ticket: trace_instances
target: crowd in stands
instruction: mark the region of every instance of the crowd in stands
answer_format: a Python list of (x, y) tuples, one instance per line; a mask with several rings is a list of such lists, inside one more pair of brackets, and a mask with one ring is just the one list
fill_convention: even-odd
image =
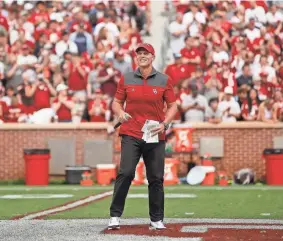
[[(0, 2), (0, 123), (49, 121), (56, 122), (101, 122), (114, 120), (111, 105), (120, 76), (136, 68), (134, 48), (142, 41), (142, 35), (150, 35), (151, 16), (150, 1), (114, 1), (104, 0), (82, 1), (17, 1), (5, 0)], [(174, 58), (174, 63), (168, 65), (163, 71), (172, 78), (180, 112), (176, 116), (176, 121), (199, 122), (207, 121), (213, 123), (243, 121), (261, 121), (272, 123), (283, 121), (283, 2), (275, 1), (207, 0), (203, 1), (167, 0), (168, 11), (176, 10), (175, 18), (168, 27), (170, 35), (170, 48)]]
[(131, 71), (137, 67), (134, 59), (134, 50), (138, 44), (142, 42), (142, 36), (149, 36), (151, 18), (150, 4), (149, 0), (137, 1), (112, 1), (104, 0), (82, 1), (25, 1), (21, 0), (15, 1), (5, 0), (0, 2), (0, 123), (19, 122), (29, 122), (34, 123), (45, 122), (72, 122), (77, 123), (90, 121), (95, 122), (111, 121), (113, 117), (111, 109), (111, 103), (116, 90), (117, 83), (123, 73)]
[(231, 0), (229, 1), (197, 1), (188, 3), (184, 1), (173, 1), (177, 11), (175, 18), (169, 25), (170, 41), (170, 47), (174, 57), (174, 63), (167, 66), (165, 71), (173, 80), (178, 98), (179, 112), (175, 119), (180, 121), (195, 122), (202, 122), (207, 121), (211, 123), (246, 121), (260, 121), (271, 123), (283, 121), (283, 50), (283, 1), (251, 1)]

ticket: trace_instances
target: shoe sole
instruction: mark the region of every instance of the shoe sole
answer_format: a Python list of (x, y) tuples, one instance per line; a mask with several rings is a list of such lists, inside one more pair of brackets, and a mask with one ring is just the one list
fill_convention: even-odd
[(116, 226), (108, 226), (108, 230), (116, 230), (120, 229), (120, 226), (118, 225), (114, 225)]

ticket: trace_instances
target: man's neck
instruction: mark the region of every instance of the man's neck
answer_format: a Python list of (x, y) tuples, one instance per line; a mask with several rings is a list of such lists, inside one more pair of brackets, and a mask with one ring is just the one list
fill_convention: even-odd
[(139, 67), (140, 72), (142, 76), (146, 79), (147, 79), (147, 78), (151, 73), (153, 69), (154, 68), (150, 65), (151, 66), (143, 67)]

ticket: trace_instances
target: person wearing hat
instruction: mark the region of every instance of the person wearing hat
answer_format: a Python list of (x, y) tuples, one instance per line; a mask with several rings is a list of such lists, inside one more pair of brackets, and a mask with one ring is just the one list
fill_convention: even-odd
[(227, 86), (226, 88), (225, 86), (224, 93), (225, 95), (223, 100), (219, 103), (219, 110), (221, 111), (222, 115), (222, 121), (225, 122), (236, 122), (238, 117), (240, 117), (241, 111), (240, 107), (238, 103), (233, 97), (233, 88), (229, 86)]
[[(134, 72), (130, 72), (121, 77), (112, 106), (113, 111), (121, 124), (120, 133), (122, 137), (121, 146), (121, 156), (120, 167), (115, 184), (113, 197), (110, 209), (110, 217), (108, 229), (115, 229), (120, 228), (119, 221), (124, 209), (125, 201), (131, 183), (134, 178), (136, 167), (142, 155), (147, 171), (147, 178), (149, 185), (149, 204), (150, 228), (157, 229), (165, 229), (163, 222), (164, 216), (164, 190), (163, 185), (165, 150), (165, 133), (174, 117), (177, 112), (177, 105), (175, 101), (175, 97), (170, 77), (155, 70), (152, 64), (155, 58), (155, 51), (151, 44), (143, 43), (138, 45), (135, 50), (138, 67)], [(148, 131), (148, 136), (156, 138), (152, 143), (148, 143), (144, 136), (143, 129), (147, 120), (157, 121), (156, 127)], [(166, 102), (167, 108), (166, 114), (164, 111), (164, 105)]]
[(58, 122), (71, 122), (72, 120), (71, 110), (73, 109), (74, 105), (74, 104), (71, 97), (69, 97), (67, 92), (68, 88), (65, 84), (61, 83), (57, 85), (56, 89), (57, 93), (57, 97), (53, 100), (52, 108), (56, 114), (58, 118)]

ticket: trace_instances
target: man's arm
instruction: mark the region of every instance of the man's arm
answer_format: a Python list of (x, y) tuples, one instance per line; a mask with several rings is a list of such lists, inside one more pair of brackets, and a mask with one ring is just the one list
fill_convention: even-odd
[(43, 79), (49, 89), (52, 96), (56, 96), (57, 94), (57, 92), (53, 86), (50, 82), (49, 79), (45, 78)]
[(35, 82), (32, 86), (33, 87), (27, 86), (25, 88), (25, 95), (28, 97), (32, 97), (34, 94), (36, 90), (38, 85), (39, 85), (39, 81)]
[(173, 121), (176, 114), (178, 110), (177, 105), (177, 103), (175, 102), (171, 102), (173, 103), (168, 103), (167, 106), (167, 111), (165, 115), (165, 118), (164, 123), (168, 124), (172, 122)]
[(129, 118), (132, 118), (131, 115), (130, 115), (124, 111), (124, 101), (122, 100), (120, 100), (116, 98), (114, 98), (112, 105), (112, 109), (116, 116), (117, 116), (118, 120), (118, 122), (122, 123), (126, 121), (128, 121)]
[(57, 112), (61, 106), (61, 102), (55, 102), (57, 103), (52, 103), (52, 109), (53, 109), (56, 114)]
[(221, 121), (221, 118), (216, 117), (214, 118), (208, 118), (207, 120), (208, 122), (213, 124), (217, 124), (221, 123), (222, 119)]
[(123, 105), (124, 107), (124, 101), (120, 100), (116, 98), (114, 98), (112, 105), (113, 112), (118, 116), (119, 116), (122, 111), (124, 111)]

